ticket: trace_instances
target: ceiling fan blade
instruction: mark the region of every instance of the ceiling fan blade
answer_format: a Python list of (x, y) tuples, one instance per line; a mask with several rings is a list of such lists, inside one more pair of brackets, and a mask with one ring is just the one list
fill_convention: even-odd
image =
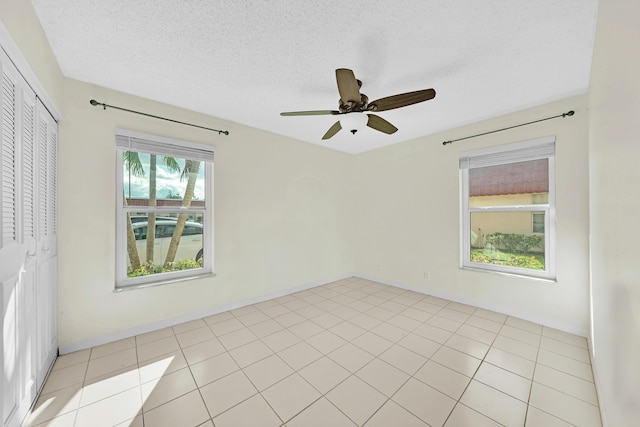
[(367, 114), (368, 118), (367, 126), (379, 131), (387, 134), (391, 134), (395, 133), (398, 129), (394, 125), (382, 118), (373, 114)]
[(334, 125), (332, 125), (322, 138), (324, 140), (328, 139), (335, 135), (336, 133), (342, 129), (342, 127), (339, 120)]
[(340, 112), (336, 110), (315, 110), (311, 111), (305, 111), (285, 112), (281, 112), (280, 115), (283, 116), (298, 116), (321, 115), (335, 115), (340, 114)]
[(352, 70), (342, 68), (340, 69), (336, 69), (336, 77), (338, 89), (341, 99), (344, 104), (351, 102), (359, 103), (361, 100), (361, 96), (359, 90), (359, 85)]
[(435, 97), (436, 93), (434, 89), (428, 89), (424, 90), (421, 90), (390, 96), (373, 101), (369, 103), (369, 107), (370, 111), (384, 111), (398, 108), (418, 103), (432, 99)]

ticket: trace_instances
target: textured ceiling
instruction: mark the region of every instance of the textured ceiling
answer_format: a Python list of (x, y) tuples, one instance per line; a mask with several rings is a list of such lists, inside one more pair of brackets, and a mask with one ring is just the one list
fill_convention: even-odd
[[(65, 76), (196, 111), (350, 153), (358, 153), (536, 105), (587, 92), (597, 13), (598, 0), (445, 0), (293, 1), (235, 0), (31, 0)], [(337, 116), (280, 117), (281, 111), (337, 109), (338, 95), (335, 78), (335, 68), (350, 68), (363, 83), (362, 90), (371, 100), (413, 90), (434, 88), (438, 94), (434, 100), (378, 114), (400, 129), (390, 136), (363, 126), (355, 135), (344, 129), (328, 141), (320, 140)]]

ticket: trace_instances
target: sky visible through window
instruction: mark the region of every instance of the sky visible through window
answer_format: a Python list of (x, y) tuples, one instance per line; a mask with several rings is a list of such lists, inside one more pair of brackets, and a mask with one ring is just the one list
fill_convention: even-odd
[[(164, 164), (162, 156), (157, 155), (156, 180), (156, 194), (158, 199), (172, 198), (183, 198), (187, 184), (187, 178), (180, 180), (181, 172), (184, 168), (185, 163), (185, 159), (175, 158), (180, 168), (180, 172), (175, 172), (171, 170)], [(138, 198), (149, 199), (149, 184), (150, 154), (144, 153), (139, 153), (139, 158), (144, 171), (144, 176), (135, 176), (123, 167), (123, 182), (125, 197), (130, 198)], [(205, 190), (204, 186), (205, 182), (204, 178), (205, 170), (204, 163), (201, 163), (198, 176), (195, 187), (193, 200), (204, 200)]]

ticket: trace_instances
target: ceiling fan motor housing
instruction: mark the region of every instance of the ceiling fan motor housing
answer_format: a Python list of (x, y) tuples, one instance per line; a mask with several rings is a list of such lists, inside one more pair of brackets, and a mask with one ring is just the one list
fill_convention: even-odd
[(344, 114), (352, 112), (359, 112), (370, 111), (368, 100), (368, 96), (364, 94), (361, 94), (360, 102), (350, 100), (345, 103), (340, 98), (339, 103), (339, 111)]

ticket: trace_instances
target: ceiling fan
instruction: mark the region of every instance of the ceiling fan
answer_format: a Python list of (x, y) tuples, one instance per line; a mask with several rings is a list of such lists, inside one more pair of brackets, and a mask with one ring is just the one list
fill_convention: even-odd
[[(349, 69), (341, 68), (336, 70), (336, 79), (340, 97), (338, 110), (322, 110), (287, 112), (281, 112), (281, 116), (335, 115), (341, 115), (356, 112), (360, 113), (367, 112), (367, 126), (387, 134), (394, 134), (398, 129), (392, 124), (379, 116), (369, 113), (394, 109), (426, 101), (434, 98), (436, 94), (435, 89), (427, 89), (389, 96), (369, 102), (365, 94), (360, 93), (361, 81), (355, 78), (353, 71)], [(323, 140), (329, 139), (343, 128), (338, 120), (323, 136)], [(354, 129), (350, 131), (354, 133), (358, 130)]]

